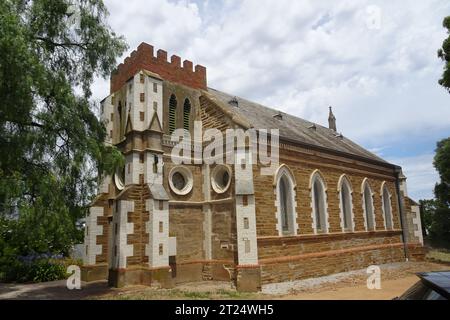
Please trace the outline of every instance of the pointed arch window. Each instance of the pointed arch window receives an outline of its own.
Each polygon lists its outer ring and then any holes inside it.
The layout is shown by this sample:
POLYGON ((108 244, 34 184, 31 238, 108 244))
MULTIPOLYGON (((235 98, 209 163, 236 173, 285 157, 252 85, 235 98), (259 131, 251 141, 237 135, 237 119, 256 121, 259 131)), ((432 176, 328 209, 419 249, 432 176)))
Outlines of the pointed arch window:
POLYGON ((296 210, 295 191, 295 186, 296 186, 294 177, 288 167, 283 164, 277 171, 275 176, 276 198, 278 225, 277 229, 278 229, 280 235, 296 235, 297 233, 298 226, 296 222, 297 218, 296 210))
POLYGON ((340 207, 341 225, 344 232, 350 232, 354 230, 353 212, 352 203, 352 192, 351 187, 349 181, 346 176, 342 176, 340 180, 339 187, 340 203, 340 207))
POLYGON ((362 196, 365 222, 367 231, 371 231, 375 230, 375 218, 374 213, 373 194, 372 190, 368 182, 364 180, 362 188, 363 192, 362 196))
POLYGON ((190 125, 190 121, 191 105, 190 100, 186 98, 184 102, 183 109, 183 129, 189 131, 190 125))
POLYGON ((386 229, 393 229, 392 213, 391 196, 387 187, 384 182, 383 184, 382 189, 382 200, 383 210, 385 225, 386 229))
POLYGON ((313 214, 313 218, 315 225, 315 229, 316 233, 328 233, 328 222, 326 200, 325 185, 322 178, 319 173, 313 173, 313 174, 311 181, 312 200, 313 214))
POLYGON ((176 97, 173 93, 170 97, 169 102, 169 134, 171 134, 175 131, 176 127, 176 123, 177 117, 176 118, 177 101, 176 97))

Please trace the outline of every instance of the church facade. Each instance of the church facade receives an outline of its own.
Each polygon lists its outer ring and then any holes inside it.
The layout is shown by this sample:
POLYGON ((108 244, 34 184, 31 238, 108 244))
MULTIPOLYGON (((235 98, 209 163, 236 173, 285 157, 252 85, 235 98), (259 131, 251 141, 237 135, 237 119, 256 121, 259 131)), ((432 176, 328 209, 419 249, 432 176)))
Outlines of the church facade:
POLYGON ((168 62, 166 51, 158 50, 155 56, 153 46, 142 43, 117 69, 111 77, 110 95, 101 102, 101 117, 107 129, 107 143, 114 145, 124 153, 125 166, 113 176, 104 177, 86 219, 84 264, 81 279, 88 281, 107 279, 112 286, 141 284, 171 287, 184 282, 219 280, 233 282, 240 291, 258 291, 264 284, 296 280, 364 268, 372 265, 423 258, 420 218, 417 204, 408 197, 405 178, 400 167, 385 161, 359 146, 337 132, 336 120, 330 107, 328 128, 207 87, 206 68, 173 55, 168 62), (277 152, 277 162, 262 174, 269 164, 252 160, 256 153, 247 140, 243 148, 221 148, 222 152, 214 152, 214 158, 225 158, 231 154, 233 162, 207 162, 200 159, 208 146, 202 133, 209 130, 217 136, 235 130, 255 132, 258 138, 271 129, 277 129, 278 134, 257 140, 269 154, 277 152), (180 129, 195 142, 178 157, 173 155, 177 144, 173 137, 180 129))

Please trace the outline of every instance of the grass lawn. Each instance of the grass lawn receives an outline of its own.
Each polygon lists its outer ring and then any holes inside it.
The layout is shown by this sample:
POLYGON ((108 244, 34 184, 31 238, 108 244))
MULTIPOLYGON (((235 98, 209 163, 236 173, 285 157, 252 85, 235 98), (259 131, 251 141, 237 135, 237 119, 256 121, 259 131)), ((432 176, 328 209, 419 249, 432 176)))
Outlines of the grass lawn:
POLYGON ((450 263, 450 251, 448 251, 441 249, 432 249, 427 253, 426 258, 429 259, 438 261, 446 263, 450 263))

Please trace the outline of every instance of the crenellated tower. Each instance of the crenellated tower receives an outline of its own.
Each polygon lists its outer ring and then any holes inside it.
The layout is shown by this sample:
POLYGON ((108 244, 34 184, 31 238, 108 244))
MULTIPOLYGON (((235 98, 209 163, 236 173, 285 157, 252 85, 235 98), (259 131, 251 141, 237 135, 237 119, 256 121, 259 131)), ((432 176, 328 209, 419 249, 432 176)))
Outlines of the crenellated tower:
POLYGON ((115 145, 125 156, 125 165, 112 176, 105 177, 100 181, 98 195, 91 207, 86 221, 85 242, 85 257, 82 275, 86 281, 108 278, 111 285, 119 286, 136 283, 149 284, 156 281, 165 286, 171 286, 172 281, 169 254, 176 249, 176 239, 169 237, 169 194, 164 182, 163 168, 165 163, 163 145, 164 134, 168 133, 164 119, 164 97, 164 81, 190 87, 194 89, 206 89, 206 69, 198 64, 193 71, 192 62, 185 60, 182 66, 180 57, 173 55, 170 62, 167 61, 167 53, 159 49, 155 58, 152 45, 142 43, 117 69, 111 77, 111 91, 109 96, 102 101, 100 118, 106 124, 107 136, 105 143, 115 145))

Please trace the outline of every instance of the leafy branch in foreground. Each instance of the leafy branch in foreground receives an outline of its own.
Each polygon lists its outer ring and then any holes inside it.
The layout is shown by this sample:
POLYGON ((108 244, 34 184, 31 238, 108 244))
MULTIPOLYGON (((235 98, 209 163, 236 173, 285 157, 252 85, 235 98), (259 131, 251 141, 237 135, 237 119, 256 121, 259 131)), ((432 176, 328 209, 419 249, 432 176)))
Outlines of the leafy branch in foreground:
POLYGON ((111 73, 116 59, 127 49, 124 39, 113 32, 106 22, 108 11, 101 0, 2 0, 0 4, 0 213, 0 258, 17 254, 26 254, 32 252, 66 252, 72 243, 81 240, 81 232, 76 227, 76 221, 83 217, 96 187, 98 174, 111 173, 124 162, 117 148, 103 144, 106 133, 104 126, 95 115, 96 107, 90 100, 91 94, 90 87, 96 74, 105 77, 111 73))

